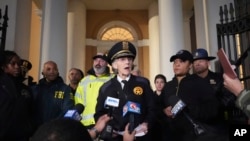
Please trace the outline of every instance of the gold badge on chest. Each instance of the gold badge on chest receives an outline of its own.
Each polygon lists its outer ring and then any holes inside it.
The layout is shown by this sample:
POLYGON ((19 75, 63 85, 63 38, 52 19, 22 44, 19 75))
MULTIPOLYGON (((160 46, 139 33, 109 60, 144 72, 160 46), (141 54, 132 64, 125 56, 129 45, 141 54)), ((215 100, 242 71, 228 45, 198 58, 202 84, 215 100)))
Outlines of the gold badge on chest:
POLYGON ((137 95, 142 95, 143 91, 143 89, 141 87, 137 86, 133 89, 134 94, 137 95))

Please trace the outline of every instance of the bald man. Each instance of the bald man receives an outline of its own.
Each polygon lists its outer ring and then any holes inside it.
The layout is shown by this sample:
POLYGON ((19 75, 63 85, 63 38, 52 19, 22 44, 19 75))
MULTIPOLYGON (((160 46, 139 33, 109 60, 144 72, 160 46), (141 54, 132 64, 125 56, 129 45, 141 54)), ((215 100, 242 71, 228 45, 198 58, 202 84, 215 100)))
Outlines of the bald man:
POLYGON ((59 73, 58 68, 56 63, 52 61, 47 61, 49 62, 44 63, 42 74, 44 77, 40 79, 38 84, 34 86, 33 92, 34 94, 34 120, 37 127, 44 123, 45 122, 58 118, 63 117, 67 110, 72 109, 74 105, 74 102, 73 95, 69 86, 65 84, 63 80, 59 75, 59 73))

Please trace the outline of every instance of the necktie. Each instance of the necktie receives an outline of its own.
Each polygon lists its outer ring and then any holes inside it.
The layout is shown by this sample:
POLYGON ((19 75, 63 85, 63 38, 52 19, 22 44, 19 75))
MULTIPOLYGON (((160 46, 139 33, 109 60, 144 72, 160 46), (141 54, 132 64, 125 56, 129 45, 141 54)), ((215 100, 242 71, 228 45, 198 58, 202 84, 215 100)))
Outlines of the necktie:
POLYGON ((125 89, 128 82, 127 80, 123 80, 121 81, 124 85, 123 86, 123 91, 125 89))

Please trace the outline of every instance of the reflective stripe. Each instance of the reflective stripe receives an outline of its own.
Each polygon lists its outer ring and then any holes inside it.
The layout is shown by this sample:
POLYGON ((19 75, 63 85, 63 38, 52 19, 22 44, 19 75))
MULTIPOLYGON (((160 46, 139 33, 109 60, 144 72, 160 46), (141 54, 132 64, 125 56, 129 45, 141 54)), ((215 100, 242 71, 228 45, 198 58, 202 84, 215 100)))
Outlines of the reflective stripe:
POLYGON ((84 89, 83 96, 83 101, 84 99, 83 103, 85 106, 87 102, 86 101, 87 93, 86 95, 87 91, 86 92, 87 88, 88 87, 86 87, 89 82, 91 82, 90 77, 91 76, 87 77, 83 83, 83 85, 82 85, 84 89))
POLYGON ((113 76, 114 75, 109 75, 108 77, 106 76, 97 77, 91 76, 86 77, 86 78, 83 83, 82 85, 84 88, 83 98, 84 98, 83 104, 86 105, 87 101, 86 98, 87 100, 87 85, 90 83, 99 82, 103 82, 104 83, 111 79, 113 76), (91 77, 95 78, 96 79, 91 79, 91 77))
POLYGON ((90 115, 86 115, 82 116, 82 120, 87 120, 93 118, 94 118, 94 114, 88 114, 90 115))
POLYGON ((106 82, 110 80, 113 76, 114 75, 105 75, 98 77, 91 75, 87 76, 80 82, 80 83, 78 87, 82 87, 81 88, 79 91, 79 96, 76 97, 80 98, 78 102, 82 103, 85 107, 85 111, 81 114, 82 118, 81 123, 82 121, 83 125, 88 126, 96 123, 94 118, 96 102, 96 96, 98 96, 98 92, 100 87, 106 82))

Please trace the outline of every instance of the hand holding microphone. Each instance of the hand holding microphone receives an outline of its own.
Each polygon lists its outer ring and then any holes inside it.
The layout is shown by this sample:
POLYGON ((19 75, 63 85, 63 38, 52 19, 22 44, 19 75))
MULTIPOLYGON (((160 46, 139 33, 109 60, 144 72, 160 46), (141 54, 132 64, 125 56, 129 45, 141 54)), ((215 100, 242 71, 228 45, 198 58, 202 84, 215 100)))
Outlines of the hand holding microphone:
POLYGON ((171 111, 172 107, 173 106, 169 106, 164 109, 163 108, 163 112, 169 117, 173 117, 171 116, 173 115, 171 111))
POLYGON ((171 114, 169 115, 172 115, 172 118, 176 118, 174 117, 183 110, 186 106, 186 105, 181 99, 174 95, 169 97, 169 102, 172 107, 171 112, 170 110, 171 114))
POLYGON ((104 115, 103 115, 100 117, 98 119, 95 125, 92 129, 88 130, 91 137, 93 139, 97 138, 100 132, 103 131, 103 130, 105 127, 107 123, 110 119, 110 117, 106 114, 104 115))
MULTIPOLYGON (((109 109, 108 116, 111 117, 112 117, 113 112, 114 108, 118 107, 119 105, 119 99, 111 97, 108 96, 105 101, 104 106, 105 108, 109 109)), ((100 138, 103 139, 107 139, 112 137, 113 132, 113 128, 111 122, 113 120, 109 120, 111 121, 107 122, 106 126, 105 126, 103 131, 101 133, 100 138)))
MULTIPOLYGON (((174 95, 170 97, 169 100, 170 104, 173 105, 174 105, 172 109, 171 110, 172 116, 173 118, 184 109, 185 106, 186 108, 186 105, 182 100, 177 97, 177 96, 174 95)), ((194 131, 196 135, 200 135, 205 133, 205 129, 200 125, 194 121, 190 115, 184 111, 183 110, 183 114, 192 125, 193 125, 194 131)))

